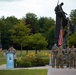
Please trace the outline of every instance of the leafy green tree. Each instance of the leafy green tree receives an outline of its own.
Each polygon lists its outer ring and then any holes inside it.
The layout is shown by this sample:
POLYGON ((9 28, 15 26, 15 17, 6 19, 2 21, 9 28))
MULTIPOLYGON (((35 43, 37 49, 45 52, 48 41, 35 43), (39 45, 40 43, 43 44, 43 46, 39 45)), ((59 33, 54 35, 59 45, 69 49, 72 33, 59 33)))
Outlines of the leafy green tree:
POLYGON ((36 15, 32 13, 27 13, 25 18, 24 18, 27 26, 27 24, 30 24, 29 28, 31 29, 31 33, 33 33, 33 34, 38 32, 39 25, 38 24, 38 19, 37 15, 36 15))
POLYGON ((76 32, 75 32, 70 36, 68 38, 67 45, 69 45, 71 47, 73 44, 76 48, 76 32))
POLYGON ((72 23, 75 25, 76 25, 76 9, 74 10, 72 10, 70 14, 70 18, 72 23))
POLYGON ((46 38, 41 35, 40 33, 35 33, 37 34, 31 35, 32 41, 31 39, 31 44, 30 45, 34 48, 32 49, 36 50, 36 54, 37 54, 37 50, 46 49, 48 42, 47 44, 46 38))
POLYGON ((7 50, 10 44, 11 40, 10 35, 11 37, 11 32, 8 31, 18 22, 18 19, 13 16, 12 16, 5 18, 4 16, 0 18, 0 25, 1 37, 2 44, 3 48, 7 48, 7 50))
POLYGON ((54 44, 55 32, 55 25, 53 26, 50 27, 52 28, 49 28, 46 34, 46 37, 48 41, 48 47, 50 50, 53 44, 54 44))
MULTIPOLYGON (((47 18, 49 17, 41 17, 38 19, 37 15, 36 15, 32 13, 27 13, 25 17, 23 18, 25 19, 21 19, 20 20, 13 16, 12 16, 5 18, 4 15, 1 19, 0 17, 0 26, 1 38, 2 44, 4 48, 8 48, 9 44, 10 46, 11 40, 13 41, 15 45, 19 44, 20 45, 19 43, 14 41, 14 40, 11 39, 11 36, 17 35, 15 36, 19 35, 16 33, 14 34, 13 30, 12 33, 8 30, 12 29, 11 30, 15 29, 16 25, 19 26, 20 23, 21 25, 20 21, 21 23, 21 20, 24 20, 25 22, 26 23, 22 23, 24 24, 26 28, 30 28, 30 32, 29 31, 28 38, 30 38, 25 41, 28 41, 26 45, 24 46, 23 44, 23 47, 27 47, 28 49, 28 47, 32 49, 35 49, 37 48, 34 48, 33 41, 33 36, 35 35, 31 35, 32 34, 41 33, 41 36, 47 38, 48 44, 50 45, 54 42, 49 40, 49 39, 53 40, 52 32, 51 34, 50 32, 52 28, 50 27, 54 26, 54 21, 51 17, 47 18), (27 45, 30 44, 29 46, 27 45), (29 23, 29 27, 28 25, 29 23), (29 35, 30 33, 30 36, 29 35)), ((22 28, 25 33, 26 31, 25 29, 25 32, 23 28, 22 27, 24 26, 20 26, 20 28, 22 28)), ((18 30, 20 33, 21 29, 20 31, 17 27, 16 30, 17 28, 16 32, 18 30)), ((20 35, 19 33, 20 37, 23 37, 20 35)), ((41 46, 40 50, 42 48, 41 46)), ((15 37, 14 38, 15 40, 15 37)))
POLYGON ((39 31, 41 33, 45 33, 50 27, 54 25, 54 20, 52 18, 42 17, 39 19, 39 28, 40 26, 39 31))
POLYGON ((3 40, 4 40, 6 36, 4 35, 7 33, 5 29, 6 27, 5 23, 1 18, 0 21, 0 35, 1 33, 0 38, 1 41, 0 41, 3 47, 4 47, 3 40))
POLYGON ((21 47, 21 56, 22 54, 22 47, 23 47, 27 46, 29 42, 28 43, 29 39, 30 29, 29 30, 28 25, 26 26, 24 21, 21 21, 17 24, 10 30, 12 33, 11 37, 13 42, 20 45, 21 47))

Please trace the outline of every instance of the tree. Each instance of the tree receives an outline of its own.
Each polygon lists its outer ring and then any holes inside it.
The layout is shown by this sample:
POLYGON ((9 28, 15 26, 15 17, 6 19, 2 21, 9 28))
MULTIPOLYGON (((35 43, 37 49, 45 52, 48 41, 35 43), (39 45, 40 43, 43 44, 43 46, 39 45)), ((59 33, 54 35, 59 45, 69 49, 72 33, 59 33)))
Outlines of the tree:
POLYGON ((1 19, 0 20, 0 35, 1 33, 0 38, 1 41, 0 41, 4 49, 4 41, 6 44, 6 42, 5 38, 7 33, 5 28, 6 28, 5 22, 1 19))
POLYGON ((72 10, 70 14, 70 18, 72 23, 75 25, 76 25, 76 9, 74 10, 72 10))
POLYGON ((37 50, 46 49, 48 42, 47 44, 46 38, 41 35, 40 33, 37 33, 33 35, 32 35, 31 39, 32 38, 30 46, 31 45, 32 46, 35 51, 36 49, 36 53, 37 55, 37 50))
POLYGON ((75 42, 76 38, 76 33, 75 29, 76 21, 76 9, 74 10, 72 10, 70 14, 70 18, 72 23, 74 23, 70 26, 71 30, 71 34, 72 33, 68 38, 67 45, 71 46, 74 45, 76 46, 76 40, 75 42))
POLYGON ((76 32, 73 33, 73 34, 68 37, 67 45, 69 45, 71 47, 73 44, 76 48, 76 32))
POLYGON ((22 54, 22 47, 24 47, 28 45, 29 38, 30 30, 28 27, 28 25, 26 26, 24 21, 21 21, 17 24, 10 30, 12 33, 11 37, 13 42, 20 45, 21 47, 21 56, 22 54))
POLYGON ((55 25, 53 26, 51 26, 51 29, 50 27, 46 33, 46 38, 48 41, 48 48, 51 49, 51 48, 55 41, 54 42, 55 34, 55 25))
POLYGON ((38 32, 38 28, 39 28, 37 15, 36 15, 32 13, 27 13, 25 19, 24 17, 26 24, 30 24, 29 28, 31 29, 31 33, 33 33, 33 34, 38 32))
POLYGON ((39 32, 42 33, 46 33, 46 32, 50 27, 54 25, 54 20, 52 18, 42 17, 39 19, 39 32))
POLYGON ((7 50, 10 44, 11 40, 10 35, 11 37, 11 32, 8 31, 18 22, 18 19, 13 16, 12 16, 5 18, 4 17, 4 16, 0 18, 0 25, 1 37, 2 45, 5 50, 7 47, 7 50))

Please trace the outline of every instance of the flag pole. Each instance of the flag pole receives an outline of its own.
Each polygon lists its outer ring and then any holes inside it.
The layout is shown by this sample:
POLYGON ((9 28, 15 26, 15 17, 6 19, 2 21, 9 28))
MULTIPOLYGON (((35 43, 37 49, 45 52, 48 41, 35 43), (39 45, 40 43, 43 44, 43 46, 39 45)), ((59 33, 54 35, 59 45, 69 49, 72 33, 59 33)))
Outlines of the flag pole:
POLYGON ((59 4, 59 0, 58 0, 57 5, 59 4))

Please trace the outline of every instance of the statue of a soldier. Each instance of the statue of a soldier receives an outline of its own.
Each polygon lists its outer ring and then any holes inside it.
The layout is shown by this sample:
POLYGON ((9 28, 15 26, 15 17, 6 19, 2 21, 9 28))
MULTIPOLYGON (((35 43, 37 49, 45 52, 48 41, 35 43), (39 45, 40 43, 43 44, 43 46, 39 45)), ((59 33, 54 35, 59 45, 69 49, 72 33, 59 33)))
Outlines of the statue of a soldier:
POLYGON ((66 14, 63 10, 62 7, 64 4, 62 1, 61 4, 57 5, 55 8, 55 12, 58 18, 59 17, 63 19, 66 19, 66 14))
POLYGON ((63 29, 67 24, 66 14, 63 10, 62 7, 64 4, 62 1, 61 4, 57 4, 57 6, 55 8, 56 20, 56 29, 55 42, 56 43, 58 44, 59 34, 60 28, 61 30, 61 24, 63 29))

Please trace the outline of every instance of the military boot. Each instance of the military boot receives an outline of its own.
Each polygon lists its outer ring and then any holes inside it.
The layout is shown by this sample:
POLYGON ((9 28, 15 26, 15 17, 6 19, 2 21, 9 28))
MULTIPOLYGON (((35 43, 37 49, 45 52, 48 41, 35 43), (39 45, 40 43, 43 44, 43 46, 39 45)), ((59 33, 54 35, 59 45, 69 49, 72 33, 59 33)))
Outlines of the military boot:
POLYGON ((56 66, 57 69, 59 69, 59 66, 56 66))

